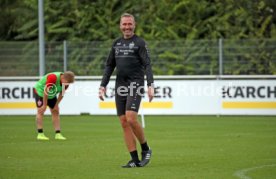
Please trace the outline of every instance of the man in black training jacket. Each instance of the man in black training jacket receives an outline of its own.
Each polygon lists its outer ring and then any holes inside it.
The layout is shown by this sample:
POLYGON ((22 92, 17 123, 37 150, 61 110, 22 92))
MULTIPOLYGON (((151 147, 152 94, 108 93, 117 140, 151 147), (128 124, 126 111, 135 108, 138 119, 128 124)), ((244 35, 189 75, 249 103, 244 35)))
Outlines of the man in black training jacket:
POLYGON ((104 95, 106 91, 106 87, 115 68, 117 72, 115 90, 115 98, 117 113, 120 120, 124 135, 124 139, 129 152, 130 152, 131 160, 126 165, 122 166, 123 168, 142 167, 148 164, 151 158, 152 152, 147 143, 143 129, 137 119, 137 115, 142 97, 144 92, 144 76, 146 73, 147 81, 149 102, 151 102, 154 96, 153 76, 151 66, 149 54, 145 41, 141 38, 134 34, 135 26, 135 20, 133 15, 125 13, 121 16, 120 23, 120 29, 123 35, 123 37, 118 38, 113 44, 111 50, 107 59, 104 73, 99 90, 99 98, 104 101, 104 95), (142 150, 141 155, 142 155, 141 162, 139 159, 136 144, 136 138, 139 142, 142 150))

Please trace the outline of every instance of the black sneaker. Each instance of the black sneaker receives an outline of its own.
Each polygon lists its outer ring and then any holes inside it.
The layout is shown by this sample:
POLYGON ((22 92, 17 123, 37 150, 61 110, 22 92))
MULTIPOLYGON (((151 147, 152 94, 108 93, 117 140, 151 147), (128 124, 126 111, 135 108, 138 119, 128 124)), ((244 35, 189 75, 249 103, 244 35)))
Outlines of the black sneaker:
POLYGON ((150 161, 152 154, 152 150, 150 149, 147 151, 143 151, 141 152, 142 156, 142 159, 140 163, 141 167, 143 167, 147 165, 150 161))
POLYGON ((130 160, 127 164, 122 166, 122 168, 128 168, 141 167, 140 164, 140 162, 135 162, 132 160, 130 160))

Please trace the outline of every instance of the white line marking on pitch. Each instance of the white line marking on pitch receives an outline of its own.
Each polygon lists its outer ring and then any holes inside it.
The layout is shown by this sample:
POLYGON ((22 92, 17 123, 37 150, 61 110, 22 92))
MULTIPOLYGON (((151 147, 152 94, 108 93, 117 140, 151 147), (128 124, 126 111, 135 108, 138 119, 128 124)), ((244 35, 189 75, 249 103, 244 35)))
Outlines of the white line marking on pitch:
POLYGON ((246 176, 246 172, 247 174, 250 170, 251 171, 264 168, 269 167, 276 167, 276 164, 272 164, 270 165, 264 165, 250 168, 239 170, 234 173, 234 176, 236 176, 242 179, 251 179, 251 177, 246 176))

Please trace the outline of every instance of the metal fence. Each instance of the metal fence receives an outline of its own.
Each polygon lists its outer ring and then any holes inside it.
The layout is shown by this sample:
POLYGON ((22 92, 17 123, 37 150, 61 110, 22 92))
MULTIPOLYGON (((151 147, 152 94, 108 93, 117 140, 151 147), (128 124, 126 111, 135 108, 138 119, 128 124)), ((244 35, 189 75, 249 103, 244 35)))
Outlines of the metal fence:
MULTIPOLYGON (((220 39, 218 40, 189 40, 159 41, 148 41, 151 57, 153 70, 155 75, 276 75, 276 39, 248 40, 236 40, 220 39)), ((113 41, 72 42, 68 41, 62 42, 46 42, 45 47, 45 72, 70 70, 75 72, 79 76, 102 75, 105 61, 113 41)), ((0 76, 39 76, 39 53, 38 42, 0 42, 0 76)))

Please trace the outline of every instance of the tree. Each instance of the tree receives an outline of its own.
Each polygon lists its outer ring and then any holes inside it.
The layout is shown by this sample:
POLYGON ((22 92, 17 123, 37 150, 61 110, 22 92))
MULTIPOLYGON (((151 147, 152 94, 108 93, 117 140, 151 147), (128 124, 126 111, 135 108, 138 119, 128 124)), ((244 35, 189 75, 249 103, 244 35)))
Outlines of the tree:
MULTIPOLYGON (((120 15, 124 12, 132 13, 136 18, 137 24, 136 33, 148 41, 154 60, 154 70, 156 74, 218 74, 218 39, 226 39, 224 52, 225 62, 229 64, 224 70, 226 74, 275 74, 275 65, 274 52, 268 47, 273 41, 263 41, 263 39, 276 38, 275 26, 276 22, 276 6, 273 0, 258 0, 254 1, 242 0, 237 1, 233 0, 200 0, 196 1, 184 0, 130 0, 126 1, 114 0, 105 1, 99 0, 72 0, 66 1, 44 0, 46 52, 49 68, 61 68, 61 60, 61 55, 51 55, 55 53, 62 53, 62 41, 67 39, 68 43, 70 64, 80 74, 100 74, 100 71, 90 73, 89 68, 94 67, 101 68, 112 40, 119 36, 119 23, 120 15), (249 47, 253 45, 259 55, 251 52, 249 47), (251 65, 240 65, 241 61, 251 65), (259 39, 245 41, 245 39, 259 39), (81 68, 78 64, 84 64, 81 68), (237 55, 242 52, 243 56, 237 55), (239 45, 242 41, 244 45, 239 45)), ((0 40, 31 41, 37 41, 38 35, 37 0, 1 0, 1 14, 0 35, 0 40)), ((29 58, 37 48, 33 42, 32 45, 26 46, 25 61, 29 58)))

